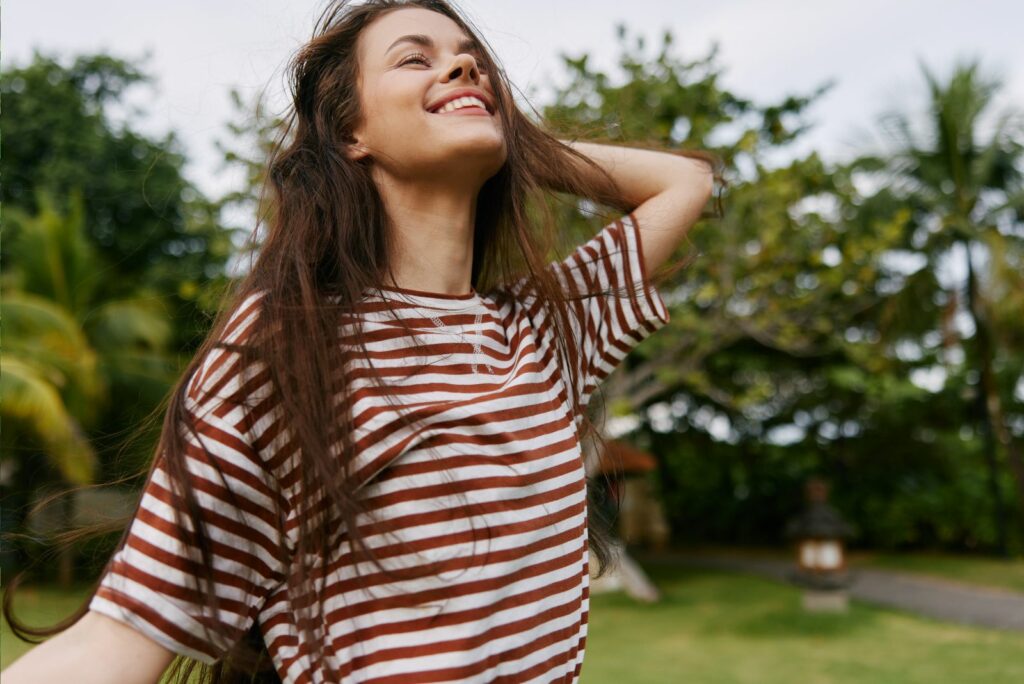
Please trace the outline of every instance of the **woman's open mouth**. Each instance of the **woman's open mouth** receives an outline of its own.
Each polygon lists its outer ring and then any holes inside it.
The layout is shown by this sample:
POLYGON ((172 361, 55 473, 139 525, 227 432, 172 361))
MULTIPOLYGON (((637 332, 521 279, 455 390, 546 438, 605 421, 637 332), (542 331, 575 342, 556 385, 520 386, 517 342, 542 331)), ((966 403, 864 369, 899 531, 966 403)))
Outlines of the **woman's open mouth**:
POLYGON ((489 116, 492 114, 488 110, 485 102, 478 98, 473 96, 464 96, 449 101, 439 108, 430 112, 435 114, 450 115, 448 114, 489 116))

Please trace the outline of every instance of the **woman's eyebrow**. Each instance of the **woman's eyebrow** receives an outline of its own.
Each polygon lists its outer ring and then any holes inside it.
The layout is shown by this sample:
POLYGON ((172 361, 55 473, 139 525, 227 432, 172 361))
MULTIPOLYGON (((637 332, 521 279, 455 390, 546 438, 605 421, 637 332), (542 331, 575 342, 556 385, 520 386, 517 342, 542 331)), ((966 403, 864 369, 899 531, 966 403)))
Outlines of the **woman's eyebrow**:
MULTIPOLYGON (((412 34, 401 36, 390 45, 385 52, 385 55, 400 43, 407 42, 415 44, 423 47, 434 48, 435 46, 434 42, 429 36, 422 34, 412 34)), ((458 43, 459 52, 479 51, 479 45, 474 39, 463 39, 458 43)))

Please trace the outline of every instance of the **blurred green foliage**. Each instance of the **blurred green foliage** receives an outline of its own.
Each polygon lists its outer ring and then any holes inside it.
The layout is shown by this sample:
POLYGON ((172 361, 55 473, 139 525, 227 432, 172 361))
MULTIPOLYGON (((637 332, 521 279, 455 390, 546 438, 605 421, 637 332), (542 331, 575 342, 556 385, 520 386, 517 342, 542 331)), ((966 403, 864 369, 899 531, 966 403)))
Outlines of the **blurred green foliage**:
MULTIPOLYGON (((585 125, 600 139, 714 150, 730 168, 724 219, 699 223, 677 258, 700 255, 660 290, 671 311, 671 323, 639 347, 604 385, 604 404, 612 416, 640 415, 630 439, 659 457, 658 477, 676 540, 780 541, 785 520, 803 506, 802 484, 812 474, 832 480, 833 502, 861 532, 854 544, 895 548, 930 546, 1024 554, 1024 343, 1024 111, 994 111, 1000 82, 982 75, 976 62, 958 63, 945 83, 921 66, 924 118, 898 112, 879 112, 874 130, 881 143, 856 150, 850 159, 827 163, 814 151, 776 163, 810 126, 806 113, 835 83, 759 105, 721 87, 716 45, 707 56, 686 62, 673 56, 673 37, 667 33, 653 52, 620 25, 620 74, 592 70, 587 56, 563 56, 570 77, 543 118, 572 132, 585 125)), ((567 217, 585 235, 585 221, 567 217)))
MULTIPOLYGON (((975 64, 960 65, 946 83, 923 71, 928 115, 922 122, 893 111, 878 116, 877 129, 890 143, 836 163, 789 152, 811 126, 806 113, 834 84, 758 104, 722 87, 716 47, 705 58, 681 61, 668 32, 653 56, 620 25, 620 74, 592 70, 587 56, 562 56, 569 79, 542 108, 542 119, 556 134, 588 128, 598 140, 713 150, 729 167, 724 219, 699 223, 676 257, 698 257, 661 288, 672 322, 637 348, 594 398, 613 416, 637 416, 630 439, 658 456, 658 479, 676 541, 773 542, 802 504, 802 484, 809 475, 823 475, 833 484, 833 502, 860 532, 855 544, 886 548, 931 547, 1024 553, 1024 468, 1019 455, 1024 429, 1024 246, 1021 112, 992 113, 998 82, 982 79, 975 64)), ((125 439, 160 403, 209 324, 247 228, 228 227, 224 209, 240 206, 256 218, 266 154, 282 122, 232 93, 240 120, 228 127, 235 146, 219 145, 226 164, 243 170, 243 184, 221 198, 209 199, 183 175, 185 156, 172 132, 159 139, 140 134, 131 115, 116 124, 108 113, 131 89, 151 82, 140 68, 106 55, 81 56, 67 66, 37 53, 31 63, 0 72, 0 105, 4 112, 2 173, 4 372, 2 379, 4 527, 10 530, 34 489, 44 484, 108 481, 147 465, 158 425, 133 443, 125 439)), ((594 228, 579 204, 560 204, 568 242, 586 239, 594 228)))
MULTIPOLYGON (((150 81, 136 67, 106 55, 78 57, 69 66, 37 53, 29 65, 6 67, 0 75, 0 107, 4 111, 2 173, 4 248, 1 255, 3 297, 0 314, 4 327, 0 405, 4 428, 0 436, 4 531, 17 530, 33 497, 56 486, 110 482, 148 468, 161 420, 145 422, 160 406, 195 346, 201 341, 227 277, 226 268, 234 249, 231 231, 220 224, 221 201, 208 200, 183 174, 185 159, 173 134, 155 140, 137 131, 135 119, 114 122, 108 112, 122 101, 127 90, 150 81)), ((5 567, 20 550, 4 545, 5 567)))

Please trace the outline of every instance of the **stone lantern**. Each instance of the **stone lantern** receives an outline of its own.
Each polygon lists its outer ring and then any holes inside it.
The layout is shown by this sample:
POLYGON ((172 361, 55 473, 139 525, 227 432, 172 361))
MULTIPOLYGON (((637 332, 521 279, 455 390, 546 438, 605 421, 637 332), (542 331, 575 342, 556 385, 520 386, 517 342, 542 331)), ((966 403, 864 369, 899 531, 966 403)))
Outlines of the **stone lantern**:
POLYGON ((797 543, 797 568, 788 576, 791 581, 804 588, 803 608, 811 612, 845 612, 848 607, 848 589, 851 579, 846 563, 843 540, 851 536, 854 530, 828 502, 828 484, 819 478, 811 478, 806 485, 807 507, 801 515, 789 522, 786 528, 786 536, 797 543))

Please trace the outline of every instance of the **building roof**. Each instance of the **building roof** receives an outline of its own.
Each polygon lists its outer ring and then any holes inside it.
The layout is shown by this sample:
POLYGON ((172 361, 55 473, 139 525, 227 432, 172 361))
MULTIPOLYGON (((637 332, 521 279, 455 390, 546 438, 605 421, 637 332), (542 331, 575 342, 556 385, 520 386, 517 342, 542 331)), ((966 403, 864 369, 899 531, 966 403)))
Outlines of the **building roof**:
POLYGON ((625 442, 617 440, 608 440, 607 445, 608 452, 605 456, 598 471, 602 474, 617 475, 625 475, 648 472, 657 468, 657 462, 654 456, 625 442))

